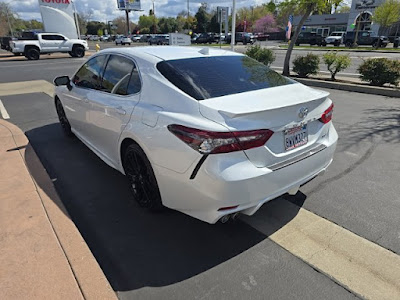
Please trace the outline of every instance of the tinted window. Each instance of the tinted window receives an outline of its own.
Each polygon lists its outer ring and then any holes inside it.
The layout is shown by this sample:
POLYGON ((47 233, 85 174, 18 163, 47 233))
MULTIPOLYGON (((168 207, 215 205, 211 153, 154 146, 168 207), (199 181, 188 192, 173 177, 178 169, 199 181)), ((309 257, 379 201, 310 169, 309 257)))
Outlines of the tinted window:
POLYGON ((53 38, 55 40, 64 40, 64 37, 63 37, 59 35, 54 35, 53 38))
POLYGON ((140 89, 140 80, 136 69, 133 61, 127 58, 119 56, 112 55, 108 62, 103 76, 102 89, 104 91, 120 95, 125 95, 137 93, 140 89), (138 91, 137 86, 138 82, 139 84, 138 91))
POLYGON ((158 63, 157 67, 160 72, 172 83, 187 94, 196 99, 200 100, 262 89, 294 83, 294 81, 282 76, 264 65, 246 56, 222 56, 218 57, 205 57, 165 61, 158 63))
POLYGON ((49 35, 42 35, 42 39, 45 40, 53 40, 53 36, 49 35))
POLYGON ((93 58, 83 65, 79 71, 76 74, 73 79, 74 84, 78 86, 93 89, 101 89, 101 73, 103 69, 106 59, 106 55, 102 55, 93 58))

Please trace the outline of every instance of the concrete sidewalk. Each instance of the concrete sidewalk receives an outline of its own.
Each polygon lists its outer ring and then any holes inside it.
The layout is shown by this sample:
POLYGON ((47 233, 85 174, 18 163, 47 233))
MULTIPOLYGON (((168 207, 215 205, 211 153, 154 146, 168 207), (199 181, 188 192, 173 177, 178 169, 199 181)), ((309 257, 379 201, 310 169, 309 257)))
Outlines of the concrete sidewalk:
POLYGON ((0 295, 0 299, 117 299, 115 295, 103 273, 79 232, 70 218, 58 196, 50 179, 27 139, 20 129, 4 120, 0 120, 0 295))

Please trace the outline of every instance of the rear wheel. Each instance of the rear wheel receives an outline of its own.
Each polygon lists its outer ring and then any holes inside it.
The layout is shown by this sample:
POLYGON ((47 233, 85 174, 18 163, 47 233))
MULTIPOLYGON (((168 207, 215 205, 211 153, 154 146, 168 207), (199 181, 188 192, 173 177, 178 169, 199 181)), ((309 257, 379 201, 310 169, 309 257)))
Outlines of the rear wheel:
POLYGON ((351 41, 347 41, 345 44, 346 47, 351 48, 353 44, 351 41))
POLYGON ((128 146, 123 155, 123 167, 130 184, 130 189, 134 199, 140 206, 153 211, 158 211, 165 207, 162 204, 161 197, 156 179, 150 163, 142 149, 137 144, 133 143, 128 146))
POLYGON ((26 52, 26 56, 28 59, 29 60, 38 60, 40 57, 40 53, 38 49, 34 48, 29 48, 26 52))
POLYGON ((71 57, 75 57, 73 52, 71 51, 68 52, 68 53, 71 57))
POLYGON ((57 98, 55 102, 57 114, 59 119, 60 124, 65 135, 69 137, 72 137, 73 135, 70 124, 67 118, 63 107, 61 101, 57 98))

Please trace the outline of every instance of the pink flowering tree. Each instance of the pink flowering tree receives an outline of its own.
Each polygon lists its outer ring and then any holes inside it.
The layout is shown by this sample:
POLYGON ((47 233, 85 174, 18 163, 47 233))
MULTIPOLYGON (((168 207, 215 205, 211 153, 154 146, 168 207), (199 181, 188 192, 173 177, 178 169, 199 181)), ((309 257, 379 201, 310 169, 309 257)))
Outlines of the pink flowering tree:
POLYGON ((274 16, 272 14, 268 14, 255 21, 254 28, 255 31, 258 32, 266 33, 267 32, 277 32, 278 30, 274 16))

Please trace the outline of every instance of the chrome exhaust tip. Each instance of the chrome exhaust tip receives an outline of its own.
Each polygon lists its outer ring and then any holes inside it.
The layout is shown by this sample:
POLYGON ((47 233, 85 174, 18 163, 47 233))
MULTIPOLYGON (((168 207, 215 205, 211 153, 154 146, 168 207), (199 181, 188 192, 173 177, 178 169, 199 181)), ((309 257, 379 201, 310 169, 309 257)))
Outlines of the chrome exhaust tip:
POLYGON ((239 217, 239 212, 237 212, 231 215, 231 219, 232 221, 236 221, 239 217))
POLYGON ((230 215, 223 215, 225 216, 221 217, 220 221, 223 225, 224 224, 229 221, 230 217, 230 215))

